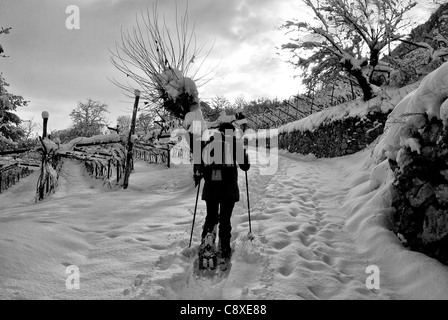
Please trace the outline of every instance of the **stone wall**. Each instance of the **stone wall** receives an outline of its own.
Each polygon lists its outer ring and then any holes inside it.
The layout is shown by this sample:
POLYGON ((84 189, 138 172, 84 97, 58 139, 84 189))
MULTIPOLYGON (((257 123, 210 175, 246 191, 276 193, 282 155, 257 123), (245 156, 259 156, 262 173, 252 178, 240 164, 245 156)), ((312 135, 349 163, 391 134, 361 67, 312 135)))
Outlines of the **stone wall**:
POLYGON ((393 217, 395 225, 393 230, 411 250, 422 252, 448 265, 448 132, 448 126, 443 127, 442 120, 427 121, 428 124, 423 129, 412 133, 413 137, 418 141, 421 146, 420 150, 413 151, 408 147, 403 147, 400 151, 401 155, 397 157, 398 163, 390 160, 390 164, 395 176, 395 180, 393 185, 394 195, 392 206, 396 209, 393 217))
MULTIPOLYGON (((291 123, 278 128, 278 147, 291 152, 303 154, 313 154, 317 157, 336 157, 355 153, 363 149, 383 133, 384 126, 388 115, 403 98, 418 87, 419 82, 400 88, 390 88, 383 90, 373 99, 365 102, 359 99, 347 102, 330 108, 322 112, 330 111, 327 119, 318 113, 308 116, 309 123, 319 123, 316 128, 308 129, 294 130, 290 131, 287 127, 296 123, 291 123), (363 116, 357 115, 353 110, 363 111, 363 116), (366 116, 364 110, 371 110, 366 116), (334 114, 339 115, 334 120, 334 114)), ((249 140, 253 139, 258 137, 249 135, 249 140)), ((268 138, 267 147, 271 146, 268 138)), ((307 119, 302 119, 296 122, 300 122, 307 119)))
POLYGON ((293 153, 307 154, 311 153, 318 157, 336 157, 355 153, 365 148, 383 133, 384 125, 387 119, 388 113, 382 113, 380 110, 375 112, 371 112, 363 118, 358 117, 346 118, 322 125, 313 131, 297 131, 280 133, 278 137, 278 147, 293 153))

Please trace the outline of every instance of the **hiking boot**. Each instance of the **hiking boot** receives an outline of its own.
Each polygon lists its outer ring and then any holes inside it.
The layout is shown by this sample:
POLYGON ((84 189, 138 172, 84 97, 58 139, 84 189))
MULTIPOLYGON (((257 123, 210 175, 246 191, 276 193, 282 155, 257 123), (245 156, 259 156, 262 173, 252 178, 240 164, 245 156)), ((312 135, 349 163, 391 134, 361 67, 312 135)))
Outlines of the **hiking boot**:
POLYGON ((218 250, 220 258, 226 260, 230 259, 231 253, 231 249, 230 244, 225 244, 225 245, 221 242, 221 238, 219 241, 218 248, 218 250))
POLYGON ((231 257, 231 249, 226 249, 228 250, 223 250, 219 251, 219 255, 221 259, 225 260, 229 260, 231 257))

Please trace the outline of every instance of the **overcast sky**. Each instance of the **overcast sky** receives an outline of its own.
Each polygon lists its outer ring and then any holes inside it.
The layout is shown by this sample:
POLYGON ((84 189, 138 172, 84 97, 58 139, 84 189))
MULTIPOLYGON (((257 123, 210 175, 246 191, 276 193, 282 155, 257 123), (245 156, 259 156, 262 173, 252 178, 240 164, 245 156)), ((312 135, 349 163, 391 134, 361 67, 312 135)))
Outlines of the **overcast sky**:
MULTIPOLYGON (((121 74, 110 62, 109 48, 114 48, 116 42, 120 40, 121 28, 130 29, 135 26, 135 16, 153 5, 154 0, 0 0, 0 27, 12 27, 10 35, 0 35, 0 42, 9 58, 0 60, 0 70, 10 85, 9 92, 21 95, 30 102, 29 106, 21 109, 18 113, 23 119, 41 120, 41 111, 50 111, 49 131, 68 127, 72 123, 69 114, 76 106, 78 101, 85 101, 88 97, 106 103, 111 111, 108 115, 111 125, 115 125, 117 116, 128 114, 133 101, 124 96, 120 89, 110 82, 108 78, 120 78, 121 74), (80 10, 80 30, 70 30, 66 29, 66 21, 70 14, 65 13, 69 5, 77 5, 80 10)), ((287 98, 301 90, 299 80, 292 77, 298 72, 278 55, 280 45, 288 41, 288 37, 278 27, 286 20, 299 17, 303 12, 298 0, 189 0, 189 19, 194 22, 198 42, 208 47, 214 43, 213 51, 207 61, 211 65, 219 64, 218 72, 214 79, 199 89, 200 99, 207 101, 216 96, 225 96, 231 101, 241 94, 248 100, 259 98, 287 98)), ((158 0, 159 12, 164 14, 169 24, 174 18, 174 0, 158 0)), ((182 13, 186 0, 177 0, 182 13)))

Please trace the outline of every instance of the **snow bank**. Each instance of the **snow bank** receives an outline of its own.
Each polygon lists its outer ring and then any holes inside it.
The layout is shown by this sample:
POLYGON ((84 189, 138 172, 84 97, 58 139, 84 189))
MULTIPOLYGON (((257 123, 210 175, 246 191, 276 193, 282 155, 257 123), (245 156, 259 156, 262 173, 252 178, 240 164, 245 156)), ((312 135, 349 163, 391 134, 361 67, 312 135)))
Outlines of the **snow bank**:
POLYGON ((87 138, 85 137, 79 137, 74 139, 67 143, 60 146, 60 150, 63 151, 71 151, 75 145, 81 143, 86 144, 95 143, 108 142, 112 143, 114 142, 118 143, 122 141, 123 139, 123 135, 119 134, 109 134, 107 135, 98 135, 87 138))
POLYGON ((411 251, 404 249, 400 241, 391 230, 393 208, 391 207, 393 195, 392 183, 395 179, 389 165, 389 160, 397 161, 402 167, 409 160, 403 151, 403 147, 408 147, 413 151, 420 153, 421 145, 411 135, 424 127, 429 119, 440 119, 447 123, 448 71, 448 63, 445 63, 422 80, 419 87, 405 96, 396 106, 387 119, 385 132, 373 150, 371 159, 367 160, 366 164, 373 166, 370 176, 368 189, 360 185, 350 190, 350 197, 362 199, 364 203, 360 208, 356 206, 356 200, 348 202, 345 209, 352 214, 347 222, 348 229, 356 235, 358 241, 370 257, 375 257, 374 262, 390 274, 396 274, 395 284, 399 289, 396 294, 412 299, 447 299, 448 275, 448 268, 436 260, 421 253, 411 251))
POLYGON ((393 287, 395 292, 393 296, 399 299, 448 299, 448 268, 436 260, 420 253, 407 250, 391 230, 391 216, 394 210, 390 206, 392 200, 390 175, 385 171, 389 171, 382 161, 374 170, 370 181, 354 186, 348 196, 349 200, 342 209, 349 213, 346 225, 348 231, 353 234, 360 249, 368 258, 365 264, 378 266, 380 274, 380 287, 393 287), (372 193, 372 187, 379 187, 372 193), (387 183, 382 179, 387 178, 387 183), (369 183, 369 188, 364 187, 369 183))
POLYGON ((448 63, 444 63, 443 65, 426 76, 422 81, 418 88, 407 95, 400 101, 389 116, 386 123, 385 132, 379 143, 375 148, 374 157, 377 161, 381 161, 386 157, 396 162, 399 149, 404 146, 410 146, 414 151, 419 151, 418 141, 412 140, 412 133, 422 128, 426 125, 426 119, 423 115, 427 115, 428 119, 434 118, 443 120, 445 124, 448 120, 448 103, 446 99, 448 98, 448 63))

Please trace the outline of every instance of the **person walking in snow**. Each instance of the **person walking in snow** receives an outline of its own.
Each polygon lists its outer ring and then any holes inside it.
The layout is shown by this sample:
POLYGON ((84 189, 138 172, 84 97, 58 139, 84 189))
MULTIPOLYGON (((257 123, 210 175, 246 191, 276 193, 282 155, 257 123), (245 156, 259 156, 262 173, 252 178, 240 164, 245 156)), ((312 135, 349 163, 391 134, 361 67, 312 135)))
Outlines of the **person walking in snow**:
POLYGON ((230 241, 231 239, 231 218, 235 203, 239 201, 240 195, 238 184, 238 166, 244 171, 248 171, 250 167, 248 155, 241 141, 237 140, 235 136, 235 128, 231 123, 225 122, 220 124, 219 130, 207 143, 204 147, 202 155, 202 171, 205 183, 203 189, 202 198, 206 203, 207 215, 203 226, 201 247, 207 246, 211 240, 214 246, 216 235, 216 230, 219 223, 219 233, 218 256, 225 260, 229 260, 231 253, 230 241))

